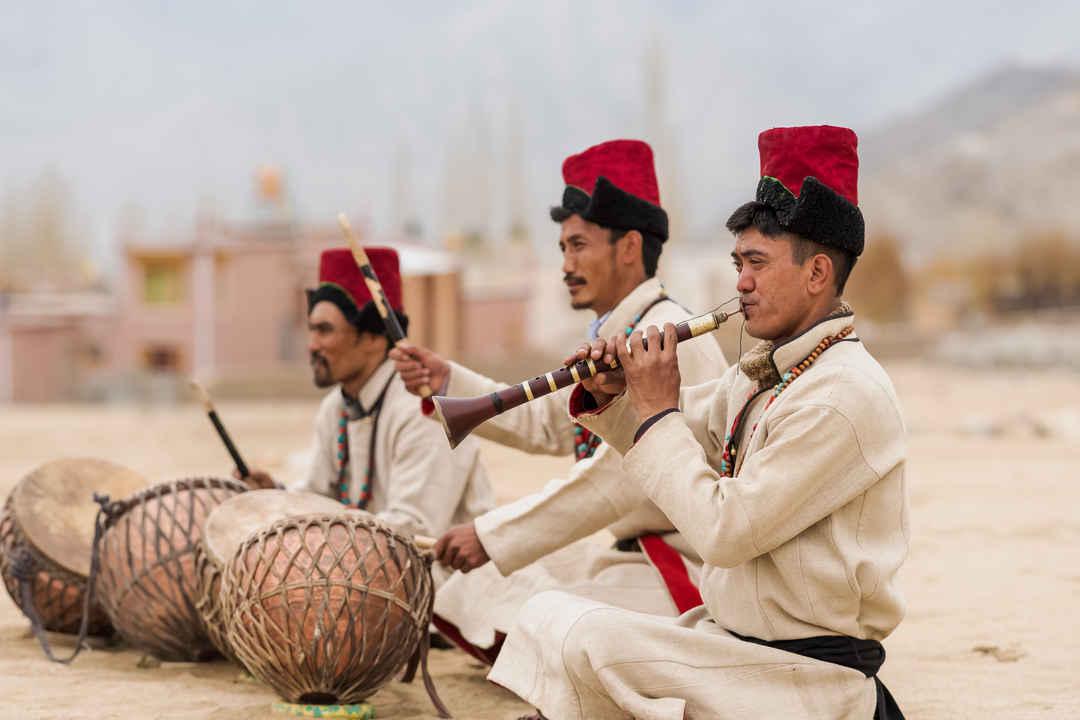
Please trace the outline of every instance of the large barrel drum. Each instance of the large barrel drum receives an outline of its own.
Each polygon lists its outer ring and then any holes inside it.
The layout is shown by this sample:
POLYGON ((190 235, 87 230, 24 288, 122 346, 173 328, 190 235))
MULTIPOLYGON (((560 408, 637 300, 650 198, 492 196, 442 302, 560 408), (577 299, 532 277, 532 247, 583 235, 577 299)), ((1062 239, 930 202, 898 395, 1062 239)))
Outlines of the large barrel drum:
POLYGON ((246 491, 246 485, 230 480, 212 478, 179 479, 152 487, 116 503, 112 508, 101 543, 98 589, 105 610, 116 629, 127 642, 164 660, 202 660, 217 654, 196 608, 199 587, 195 569, 195 551, 206 519, 213 509, 228 499, 246 491))
MULTIPOLYGON (((356 703, 370 695, 404 666, 421 649, 426 651, 426 635, 430 618, 433 589, 429 556, 422 556, 408 538, 393 532, 365 513, 351 511, 345 514, 318 514, 281 520, 243 541, 225 569, 222 598, 229 643, 238 658, 255 677, 274 688, 286 700, 299 703, 356 703)), ((433 686, 428 688, 438 705, 433 686)))
MULTIPOLYGON (((131 495, 149 484, 141 475, 113 463, 92 458, 74 458, 53 461, 39 467, 20 480, 8 497, 0 514, 0 570, 5 586, 18 607, 28 614, 21 580, 16 576, 20 563, 28 578, 31 603, 45 630, 67 633, 78 633, 82 617, 98 506, 93 498, 95 492, 116 498, 131 495)), ((90 634, 109 634, 112 627, 98 600, 91 605, 88 629, 90 634)))
POLYGON ((195 549, 195 565, 199 588, 196 606, 204 622, 209 639, 220 652, 234 662, 238 662, 227 641, 220 597, 222 576, 225 565, 243 541, 254 532, 269 526, 276 520, 307 513, 322 513, 331 514, 346 511, 341 503, 329 497, 306 492, 291 492, 275 489, 260 489, 239 494, 225 501, 211 512, 206 520, 201 539, 195 549))

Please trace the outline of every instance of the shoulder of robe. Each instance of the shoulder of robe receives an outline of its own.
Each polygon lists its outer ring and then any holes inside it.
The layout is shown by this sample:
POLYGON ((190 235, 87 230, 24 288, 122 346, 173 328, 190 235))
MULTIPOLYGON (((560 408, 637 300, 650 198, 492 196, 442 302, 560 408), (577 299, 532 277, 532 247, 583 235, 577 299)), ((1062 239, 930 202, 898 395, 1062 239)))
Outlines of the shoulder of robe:
POLYGON ((826 351, 815 365, 815 369, 794 382, 792 387, 802 383, 804 396, 812 403, 830 407, 847 417, 853 424, 856 433, 861 435, 865 433, 903 431, 903 421, 899 401, 890 378, 883 368, 867 351, 861 342, 841 342, 826 351))

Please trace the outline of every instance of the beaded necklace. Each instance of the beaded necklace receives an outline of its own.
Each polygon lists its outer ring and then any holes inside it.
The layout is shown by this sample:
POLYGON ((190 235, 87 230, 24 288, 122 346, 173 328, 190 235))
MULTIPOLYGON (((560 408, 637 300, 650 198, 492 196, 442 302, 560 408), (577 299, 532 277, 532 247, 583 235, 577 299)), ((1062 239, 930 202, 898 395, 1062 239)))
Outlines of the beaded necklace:
MULTIPOLYGON (((854 330, 854 326, 848 326, 835 335, 824 338, 808 356, 781 376, 780 382, 774 386, 758 421, 773 402, 791 383, 811 366, 825 350, 835 343, 845 338, 854 330)), ((720 475, 726 477, 733 477, 734 469, 734 459, 737 453, 736 437, 744 415, 751 402, 761 391, 752 391, 735 417, 730 430, 724 439, 724 448, 720 463, 720 475)), ((753 436, 758 424, 756 421, 747 438, 747 445, 753 436)))
POLYGON ((347 430, 349 415, 347 406, 343 406, 338 425, 339 430, 337 455, 338 465, 338 478, 337 486, 339 499, 345 506, 365 509, 372 496, 371 486, 375 472, 376 437, 381 406, 390 384, 397 372, 394 372, 386 383, 370 410, 360 417, 374 416, 369 444, 368 463, 361 489, 360 496, 355 505, 351 504, 350 495, 349 450, 347 430))
MULTIPOLYGON (((591 457, 602 443, 602 439, 579 425, 575 425, 573 430, 575 446, 575 460, 579 461, 591 457)), ((630 325, 625 328, 625 336, 631 335, 643 316, 657 304, 667 299, 666 291, 661 284, 659 297, 656 298, 635 315, 630 325)))

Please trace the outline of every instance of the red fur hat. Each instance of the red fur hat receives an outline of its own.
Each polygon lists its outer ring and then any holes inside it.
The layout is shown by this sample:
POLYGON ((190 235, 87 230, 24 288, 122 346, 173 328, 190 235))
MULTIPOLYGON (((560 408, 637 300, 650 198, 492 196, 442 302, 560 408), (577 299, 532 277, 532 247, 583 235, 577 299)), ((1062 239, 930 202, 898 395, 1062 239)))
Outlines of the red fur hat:
MULTIPOLYGON (((373 299, 361 272, 348 248, 335 248, 323 252, 320 258, 318 287, 309 293, 309 308, 322 299, 336 303, 347 317, 352 318, 373 299)), ((403 311, 401 283, 398 254, 394 249, 386 247, 364 247, 365 252, 393 310, 403 311)))
POLYGON ((761 133, 758 140, 760 156, 761 178, 758 183, 757 200, 773 208, 781 225, 791 232, 821 244, 837 247, 858 256, 864 248, 864 221, 858 206, 857 182, 858 172, 857 136, 851 129, 832 126, 803 126, 771 129, 761 133))
POLYGON ((660 200, 652 149, 644 141, 623 139, 606 142, 591 147, 581 153, 567 157, 562 164, 563 177, 566 185, 576 187, 591 194, 598 178, 603 175, 617 187, 625 192, 659 206, 660 200))
POLYGON ((562 166, 565 188, 561 207, 603 227, 647 231, 666 241, 668 230, 667 214, 661 206, 652 150, 646 142, 622 139, 606 142, 589 148, 581 153, 567 157, 562 166))

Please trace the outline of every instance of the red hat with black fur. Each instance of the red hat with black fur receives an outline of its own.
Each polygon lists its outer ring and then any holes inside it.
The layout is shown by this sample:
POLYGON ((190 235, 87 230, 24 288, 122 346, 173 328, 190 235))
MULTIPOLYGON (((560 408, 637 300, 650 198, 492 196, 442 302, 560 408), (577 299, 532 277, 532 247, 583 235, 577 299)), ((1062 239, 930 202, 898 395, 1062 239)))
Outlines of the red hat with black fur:
POLYGON ((561 206, 554 209, 564 215, 568 212, 605 227, 652 233, 663 242, 668 237, 668 217, 661 206, 652 150, 646 142, 622 139, 606 142, 589 148, 581 153, 567 157, 562 166, 565 187, 561 206))
MULTIPOLYGON (((317 302, 325 300, 335 303, 351 323, 356 324, 366 309, 377 313, 372 296, 349 248, 335 248, 323 252, 320 258, 318 287, 307 291, 309 313, 317 302)), ((385 293, 389 304, 399 315, 403 315, 402 292, 398 253, 391 247, 364 247, 371 265, 385 293)))
POLYGON ((756 200, 774 209, 781 226, 786 230, 812 241, 844 250, 858 257, 864 249, 864 220, 857 203, 858 159, 856 134, 848 128, 825 125, 777 128, 762 132, 758 138, 761 173, 756 195, 756 200))

